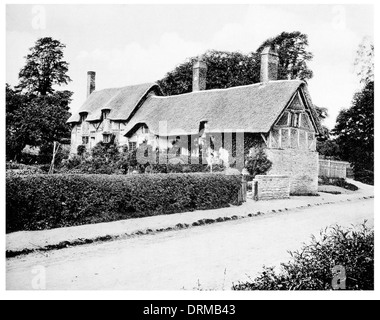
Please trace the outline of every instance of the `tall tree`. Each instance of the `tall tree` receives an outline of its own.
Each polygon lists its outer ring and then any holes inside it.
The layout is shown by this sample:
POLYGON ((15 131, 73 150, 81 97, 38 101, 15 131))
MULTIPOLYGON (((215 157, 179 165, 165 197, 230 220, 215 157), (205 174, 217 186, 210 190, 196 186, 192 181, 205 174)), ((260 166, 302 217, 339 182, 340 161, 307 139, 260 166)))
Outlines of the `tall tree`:
POLYGON ((19 111, 27 107, 27 97, 24 95, 19 93, 12 89, 10 85, 6 84, 6 155, 7 159, 12 160, 17 159, 21 153, 22 150, 25 146, 25 141, 27 136, 27 132, 21 131, 19 125, 19 121, 22 117, 19 111))
POLYGON ((357 69, 357 73, 363 88, 354 95, 351 107, 340 112, 337 118, 337 123, 332 132, 336 137, 336 141, 339 147, 341 158, 348 161, 352 164, 354 170, 355 178, 360 181, 372 184, 374 183, 374 45, 365 37, 357 50, 357 54, 354 65, 357 69))
POLYGON ((49 153, 44 157, 45 162, 49 162, 51 150, 54 141, 59 141, 70 137, 70 128, 66 121, 70 115, 69 108, 72 92, 68 91, 60 91, 44 96, 37 96, 33 94, 21 93, 13 89, 8 85, 6 85, 6 155, 9 160, 20 160, 22 151, 26 145, 40 147, 43 153, 49 153))
POLYGON ((359 46, 354 64, 358 75, 362 83, 366 83, 374 81, 374 46, 372 42, 366 37, 365 37, 359 46))
POLYGON ((313 78, 313 72, 308 68, 307 63, 312 60, 313 54, 307 50, 308 44, 308 36, 298 31, 295 32, 283 32, 277 36, 266 40, 262 44, 257 50, 257 53, 261 53, 264 48, 269 45, 276 47, 279 55, 279 63, 278 78, 283 80, 288 79, 300 79, 305 80, 313 78))
POLYGON ((66 46, 59 41, 53 39, 50 37, 40 38, 35 44, 34 47, 30 48, 30 52, 26 57, 26 64, 19 73, 19 83, 18 88, 28 92, 40 95, 50 94, 54 92, 53 86, 56 85, 68 84, 71 80, 67 74, 68 70, 68 63, 63 60, 63 50, 66 46))
MULTIPOLYGON (((206 89, 219 89, 251 84, 259 81, 260 73, 259 75, 260 61, 255 53, 251 53, 246 55, 239 52, 230 52, 211 50, 202 55, 202 60, 206 62, 207 66, 207 78, 206 89)), ((174 95, 192 92, 192 77, 193 63, 199 57, 193 57, 179 65, 162 79, 157 82, 166 95, 174 95)))
MULTIPOLYGON (((311 52, 307 51, 308 41, 307 35, 297 32, 288 33, 285 32, 273 38, 267 40, 254 52, 243 54, 239 52, 230 52, 210 50, 205 53, 201 56, 207 65, 207 80, 206 89, 227 88, 231 87, 256 83, 260 81, 260 53, 266 45, 274 45, 278 47, 279 59, 279 79, 310 79, 314 73, 307 67, 307 62, 311 60, 313 56, 311 52)), ((173 95, 187 93, 192 91, 192 66, 197 57, 191 57, 168 73, 158 83, 166 95, 173 95)))
POLYGON ((337 123, 333 131, 337 138, 337 142, 340 149, 342 158, 350 162, 353 166, 356 179, 364 182, 373 184, 374 174, 374 82, 372 81, 367 83, 361 91, 355 94, 353 100, 351 108, 341 111, 337 118, 337 123))
POLYGON ((63 51, 65 45, 49 37, 38 39, 34 47, 30 48, 30 52, 26 57, 26 64, 21 70, 19 74, 19 84, 16 88, 17 90, 12 89, 7 83, 6 88, 6 132, 7 158, 20 160, 23 148, 27 145, 39 147, 44 152, 48 154, 44 161, 49 161, 49 159, 54 141, 59 141, 70 136, 70 127, 65 123, 69 116, 69 104, 71 100, 72 92, 68 91, 55 91, 53 87, 55 85, 59 86, 68 83, 72 79, 67 75, 68 69, 68 63, 63 60, 63 51))

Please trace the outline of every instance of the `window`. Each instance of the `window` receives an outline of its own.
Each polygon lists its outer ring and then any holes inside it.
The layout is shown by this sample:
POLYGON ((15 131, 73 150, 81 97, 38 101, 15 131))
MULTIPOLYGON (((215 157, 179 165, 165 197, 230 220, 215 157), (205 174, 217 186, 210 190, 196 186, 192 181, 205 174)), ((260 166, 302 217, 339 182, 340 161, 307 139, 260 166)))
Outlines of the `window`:
POLYGON ((85 121, 87 117, 87 113, 81 113, 80 116, 80 121, 83 122, 85 121))
POLYGON ((87 145, 89 142, 89 137, 87 136, 83 136, 82 139, 82 143, 83 145, 87 145))
POLYGON ((110 143, 111 141, 111 134, 104 134, 103 137, 103 143, 110 143))
POLYGON ((144 134, 148 134, 149 132, 149 130, 147 126, 142 126, 142 133, 144 134))
POLYGON ((133 151, 136 150, 137 146, 137 143, 135 142, 129 142, 128 147, 129 151, 133 151))
POLYGON ((309 116, 305 113, 303 114, 302 115, 301 122, 300 126, 303 128, 307 129, 311 129, 312 128, 310 124, 309 116))
POLYGON ((103 110, 102 113, 102 117, 103 119, 107 119, 108 116, 110 112, 110 110, 103 110))
POLYGON ((300 123, 300 118, 301 114, 299 113, 294 113, 292 117, 292 127, 297 127, 295 128, 299 127, 300 123))

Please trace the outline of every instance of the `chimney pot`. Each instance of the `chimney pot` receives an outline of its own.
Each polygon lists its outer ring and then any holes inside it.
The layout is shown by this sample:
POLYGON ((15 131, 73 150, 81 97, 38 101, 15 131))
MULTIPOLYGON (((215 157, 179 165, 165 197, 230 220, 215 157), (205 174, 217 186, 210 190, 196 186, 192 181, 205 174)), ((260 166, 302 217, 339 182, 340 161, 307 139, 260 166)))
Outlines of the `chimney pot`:
POLYGON ((96 73, 93 71, 88 71, 87 74, 87 98, 95 89, 95 77, 96 73))
POLYGON ((193 67, 193 92, 198 91, 204 90, 206 89, 206 85, 207 67, 206 63, 200 59, 199 59, 194 62, 193 67))
POLYGON ((277 80, 278 78, 278 71, 279 57, 276 48, 273 49, 271 46, 266 46, 263 50, 261 54, 261 63, 260 78, 260 82, 264 83, 273 80, 277 80))

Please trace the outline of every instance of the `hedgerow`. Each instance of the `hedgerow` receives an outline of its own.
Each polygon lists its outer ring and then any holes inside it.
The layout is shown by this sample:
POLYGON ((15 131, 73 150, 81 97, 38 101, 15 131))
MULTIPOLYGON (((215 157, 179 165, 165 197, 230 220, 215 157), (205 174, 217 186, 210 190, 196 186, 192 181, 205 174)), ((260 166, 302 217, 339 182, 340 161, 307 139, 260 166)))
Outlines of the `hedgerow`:
POLYGON ((291 253, 291 262, 281 264, 281 268, 278 273, 274 267, 265 267, 259 276, 249 282, 237 284, 233 286, 232 290, 329 290, 336 289, 357 290, 374 290, 374 230, 367 227, 365 223, 359 227, 347 229, 337 226, 324 230, 321 234, 319 239, 313 237, 311 243, 305 246, 299 251, 291 253))
POLYGON ((238 204, 238 193, 241 186, 240 177, 217 174, 156 174, 134 175, 57 175, 6 176, 6 233, 25 230, 40 230, 79 225, 113 221, 155 215, 169 214, 190 211, 226 207, 230 204, 238 204))

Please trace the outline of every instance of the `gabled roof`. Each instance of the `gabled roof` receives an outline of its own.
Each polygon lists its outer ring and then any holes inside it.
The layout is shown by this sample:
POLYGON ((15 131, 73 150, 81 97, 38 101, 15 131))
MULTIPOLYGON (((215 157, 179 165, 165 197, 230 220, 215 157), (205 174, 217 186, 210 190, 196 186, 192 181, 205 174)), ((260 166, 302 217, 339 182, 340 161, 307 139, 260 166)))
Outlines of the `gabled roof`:
POLYGON ((138 85, 122 87, 123 88, 114 88, 95 91, 90 95, 80 109, 75 113, 73 113, 67 122, 70 123, 80 122, 80 113, 87 113, 86 121, 96 121, 101 119, 102 110, 110 110, 109 119, 114 120, 127 120, 143 98, 151 91, 154 90, 160 94, 160 90, 157 84, 153 83, 147 83, 138 85))
POLYGON ((270 131, 275 122, 284 110, 293 96, 299 89, 303 90, 310 108, 314 109, 307 91, 305 82, 298 80, 284 80, 223 89, 207 90, 172 96, 150 96, 127 124, 126 132, 132 132, 137 125, 145 123, 153 134, 159 134, 159 128, 167 126, 167 135, 198 134, 200 122, 207 121, 209 132, 216 132, 241 131, 255 133, 265 133, 270 131))

